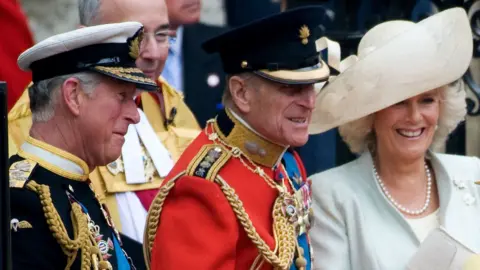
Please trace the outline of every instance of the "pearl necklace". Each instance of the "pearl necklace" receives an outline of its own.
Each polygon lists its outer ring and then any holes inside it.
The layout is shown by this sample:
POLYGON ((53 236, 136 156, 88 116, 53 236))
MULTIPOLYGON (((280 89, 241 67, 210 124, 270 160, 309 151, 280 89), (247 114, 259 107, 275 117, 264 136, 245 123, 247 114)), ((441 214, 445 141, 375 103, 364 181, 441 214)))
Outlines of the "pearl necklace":
POLYGON ((427 193, 425 202, 424 206, 420 209, 414 210, 409 209, 397 202, 391 195, 387 189, 384 183, 379 176, 376 168, 374 164, 373 167, 373 171, 374 175, 380 186, 382 190, 391 203, 398 209, 402 212, 412 215, 419 215, 425 212, 427 209, 430 203, 431 197, 431 190, 432 180, 430 170, 427 164, 425 162, 425 169, 427 177, 427 193))

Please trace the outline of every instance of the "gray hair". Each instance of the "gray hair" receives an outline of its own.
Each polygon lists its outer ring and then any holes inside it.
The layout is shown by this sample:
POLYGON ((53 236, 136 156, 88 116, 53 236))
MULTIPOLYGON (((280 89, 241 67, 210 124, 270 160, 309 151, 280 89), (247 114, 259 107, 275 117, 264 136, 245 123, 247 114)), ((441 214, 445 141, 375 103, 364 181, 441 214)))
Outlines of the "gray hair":
POLYGON ((28 90, 30 101, 30 107, 32 114, 32 122, 44 122, 48 121, 53 117, 55 110, 55 106, 58 100, 59 90, 62 84, 68 79, 73 77, 80 81, 82 90, 88 95, 91 95, 98 84, 100 83, 102 75, 90 72, 82 72, 73 74, 58 76, 53 78, 40 81, 30 86, 28 90))
MULTIPOLYGON (((434 151, 442 148, 448 136, 457 126, 461 122, 465 119, 466 113, 466 94, 463 79, 456 82, 439 88, 441 98, 440 103, 440 113, 438 121, 438 126, 435 132, 430 149, 434 151)), ((376 138, 373 130, 374 114, 372 114, 367 116, 345 124, 339 127, 339 133, 350 149, 354 153, 360 154, 368 150, 375 152, 376 144, 376 138)))
POLYGON ((80 24, 86 26, 91 26, 97 24, 97 17, 99 13, 100 5, 100 1, 102 0, 79 0, 78 7, 79 14, 80 24))

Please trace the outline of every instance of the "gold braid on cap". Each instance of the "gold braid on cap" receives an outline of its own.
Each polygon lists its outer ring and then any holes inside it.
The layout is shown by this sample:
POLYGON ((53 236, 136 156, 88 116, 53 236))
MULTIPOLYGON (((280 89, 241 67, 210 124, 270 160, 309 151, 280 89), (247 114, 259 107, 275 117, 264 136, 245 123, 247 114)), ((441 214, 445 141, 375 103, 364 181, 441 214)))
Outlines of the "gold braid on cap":
POLYGON ((71 203, 72 209, 71 213, 74 235, 74 239, 70 239, 64 224, 53 203, 51 197, 50 188, 46 185, 37 184, 33 179, 25 185, 28 189, 38 194, 44 213, 45 218, 49 228, 64 253, 67 257, 67 264, 65 269, 70 269, 76 258, 79 249, 81 252, 81 270, 97 269, 104 270, 112 270, 111 264, 107 261, 104 261, 93 237, 89 230, 87 217, 78 203, 71 203))
POLYGON ((129 56, 133 58, 133 59, 137 59, 139 57, 140 53, 140 49, 141 43, 143 39, 144 32, 144 28, 142 27, 141 27, 132 38, 129 42, 129 56))

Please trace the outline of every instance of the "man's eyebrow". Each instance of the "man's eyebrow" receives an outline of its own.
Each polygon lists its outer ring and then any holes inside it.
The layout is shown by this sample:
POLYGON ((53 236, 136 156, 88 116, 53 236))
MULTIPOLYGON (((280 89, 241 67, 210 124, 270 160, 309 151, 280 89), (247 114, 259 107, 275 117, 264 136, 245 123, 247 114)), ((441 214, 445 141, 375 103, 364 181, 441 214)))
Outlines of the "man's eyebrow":
POLYGON ((155 30, 155 32, 161 31, 165 31, 169 30, 170 26, 169 24, 165 24, 158 26, 155 30))

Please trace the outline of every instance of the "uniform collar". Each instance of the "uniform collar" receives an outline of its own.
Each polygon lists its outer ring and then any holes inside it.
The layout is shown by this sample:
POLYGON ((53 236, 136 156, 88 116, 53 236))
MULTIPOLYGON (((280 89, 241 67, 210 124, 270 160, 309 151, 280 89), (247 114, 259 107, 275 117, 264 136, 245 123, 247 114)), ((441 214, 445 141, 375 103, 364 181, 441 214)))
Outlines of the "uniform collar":
POLYGON ((88 180, 89 169, 87 164, 83 160, 72 154, 46 143, 33 138, 29 136, 22 145, 18 153, 18 155, 26 159, 35 161, 36 162, 46 169, 56 174, 72 180, 83 181, 88 180))
POLYGON ((223 142, 224 141, 229 147, 236 147, 240 149, 242 153, 254 162, 261 165, 271 168, 279 164, 288 146, 283 146, 272 142, 253 129, 248 123, 235 113, 228 109, 224 109, 218 114, 213 128, 223 142))

